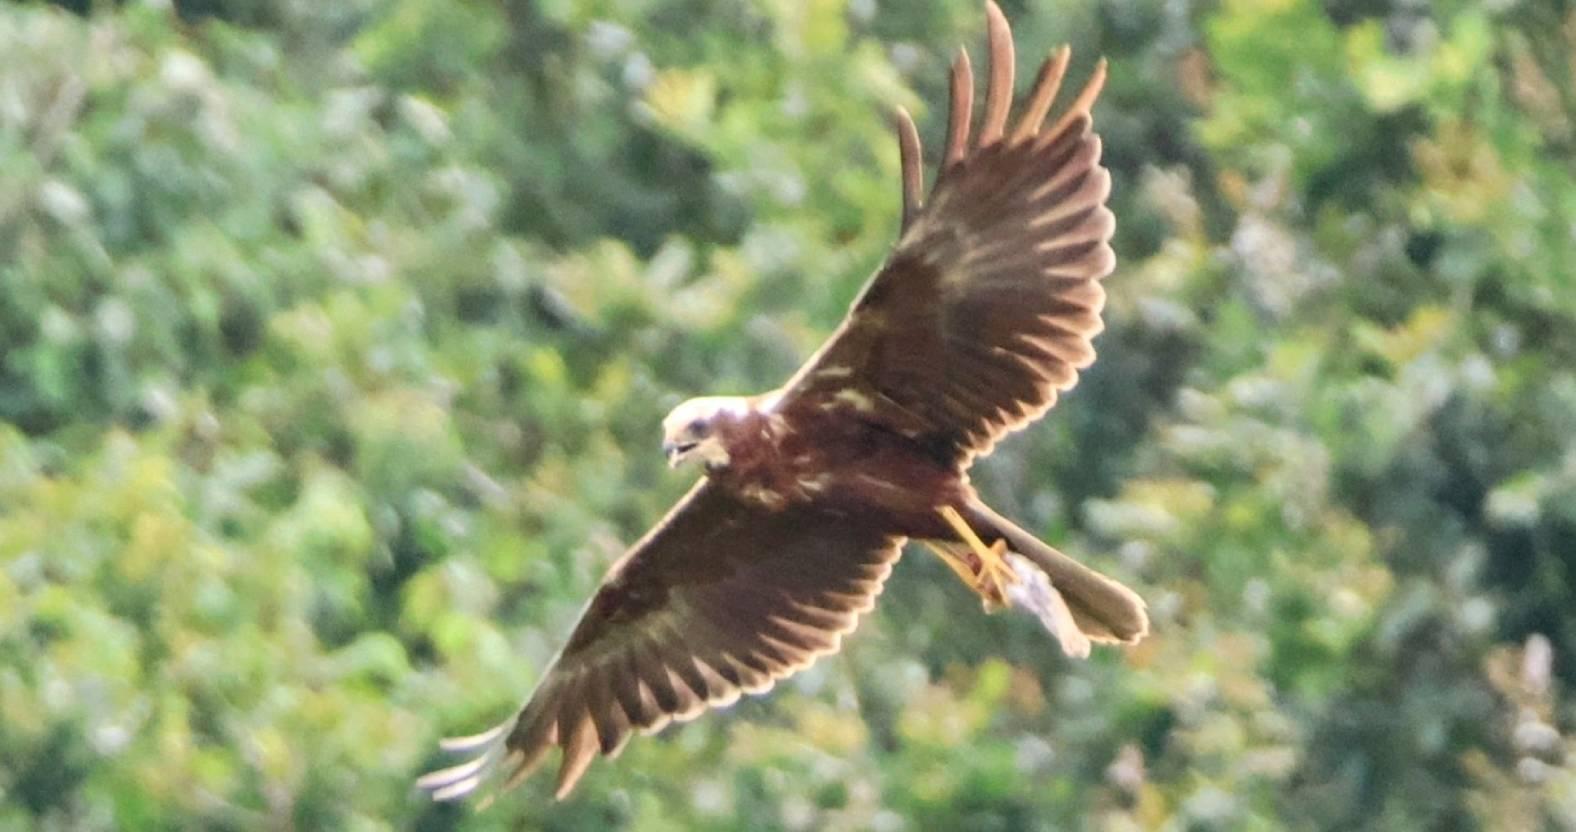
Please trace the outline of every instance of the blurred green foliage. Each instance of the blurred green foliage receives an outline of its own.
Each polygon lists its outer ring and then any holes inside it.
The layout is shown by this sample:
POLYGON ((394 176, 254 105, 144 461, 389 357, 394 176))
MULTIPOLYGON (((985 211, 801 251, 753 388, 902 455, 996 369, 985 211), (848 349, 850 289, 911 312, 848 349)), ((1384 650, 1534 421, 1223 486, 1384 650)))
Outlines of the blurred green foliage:
POLYGON ((1217 3, 1007 1, 1025 73, 1055 43, 1073 42, 1075 78, 1107 54, 1113 77, 1098 112, 1121 225, 1102 359, 1052 415, 979 466, 975 479, 994 504, 1144 589, 1156 631, 1141 647, 1066 662, 1028 617, 986 616, 938 563, 912 556, 845 652, 762 698, 632 746, 558 806, 536 780, 484 813, 425 803, 410 780, 442 760, 433 741, 499 721, 525 696, 605 568, 687 485, 655 453, 659 416, 683 396, 770 388, 818 344, 895 236, 898 158, 885 114, 907 105, 937 146, 949 50, 981 39, 975 0, 906 4, 869 0, 164 1, 0 6, 0 828, 651 829, 1576 829, 1576 698, 1576 264, 1576 11, 1564 0, 1223 0, 1217 3))

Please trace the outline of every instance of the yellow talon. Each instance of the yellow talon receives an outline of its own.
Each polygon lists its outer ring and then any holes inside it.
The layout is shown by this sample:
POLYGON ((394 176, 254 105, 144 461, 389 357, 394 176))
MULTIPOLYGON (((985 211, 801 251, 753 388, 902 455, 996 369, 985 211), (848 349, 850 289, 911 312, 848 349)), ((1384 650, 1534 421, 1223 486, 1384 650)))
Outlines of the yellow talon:
POLYGON ((929 541, 923 541, 924 545, 928 548, 956 573, 963 582, 972 586, 977 582, 978 577, 967 562, 940 544, 929 541))
POLYGON ((999 539, 990 545, 984 543, 956 510, 950 506, 943 506, 938 510, 942 516, 979 560, 980 565, 977 573, 967 567, 953 554, 933 545, 932 549, 982 596, 988 609, 1006 606, 1006 587, 1017 582, 1018 578, 1015 572, 1005 561, 1006 541, 999 539))

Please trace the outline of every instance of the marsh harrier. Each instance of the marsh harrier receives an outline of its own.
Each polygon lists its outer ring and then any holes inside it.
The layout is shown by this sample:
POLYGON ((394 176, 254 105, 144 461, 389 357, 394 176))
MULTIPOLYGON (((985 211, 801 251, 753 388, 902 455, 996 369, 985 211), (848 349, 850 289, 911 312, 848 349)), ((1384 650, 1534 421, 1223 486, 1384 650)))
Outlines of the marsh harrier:
POLYGON ((1069 654, 1087 654, 1090 642, 1134 643, 1148 632, 1145 606, 1136 593, 1055 550, 987 507, 969 483, 968 468, 1003 436, 1036 420, 1095 358, 1090 340, 1102 329, 1103 278, 1113 270, 1113 216, 1104 204, 1111 186, 1090 112, 1105 79, 1103 62, 1061 115, 1046 124, 1071 54, 1065 46, 1046 59, 1020 116, 1009 121, 1015 58, 1010 30, 999 8, 988 3, 989 75, 979 129, 971 138, 973 79, 966 50, 952 64, 949 126, 939 176, 924 198, 920 143, 912 118, 898 110, 903 209, 899 240, 833 335, 784 386, 760 396, 699 398, 680 405, 663 421, 663 449, 672 465, 699 464, 705 474, 671 512, 612 566, 530 699, 512 719, 485 734, 444 743, 475 758, 419 780, 436 799, 456 799, 502 772, 508 787, 527 776, 554 746, 562 750, 556 794, 566 796, 597 754, 615 755, 634 731, 648 733, 767 688, 832 651, 872 605, 907 538, 926 543, 993 608, 1017 603, 1039 613, 1069 654))

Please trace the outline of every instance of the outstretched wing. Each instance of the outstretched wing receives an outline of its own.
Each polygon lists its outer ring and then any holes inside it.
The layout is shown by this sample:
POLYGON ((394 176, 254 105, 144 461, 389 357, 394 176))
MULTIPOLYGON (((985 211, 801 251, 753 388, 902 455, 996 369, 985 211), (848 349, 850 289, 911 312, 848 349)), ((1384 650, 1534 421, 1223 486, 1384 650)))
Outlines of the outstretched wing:
POLYGON ((498 771, 508 772, 504 789, 526 777, 555 745, 564 751, 557 779, 557 796, 567 795, 597 753, 615 755, 634 731, 655 732, 670 722, 691 719, 708 708, 732 703, 743 693, 758 693, 839 647, 842 636, 853 630, 860 614, 871 608, 903 542, 857 518, 805 507, 770 513, 736 500, 704 479, 650 532, 611 567, 566 644, 527 703, 513 719, 478 737, 444 743, 451 750, 478 752, 472 761, 422 777, 418 784, 441 800, 465 796, 498 771))
POLYGON ((779 407, 842 408, 922 441, 942 457, 962 464, 989 451, 1000 437, 1038 418, 1095 358, 1091 340, 1103 327, 1100 315, 1105 296, 1099 281, 1112 271, 1114 218, 1104 203, 1110 190, 1110 176, 1100 164, 1101 142, 1092 129, 1090 109, 1104 82, 1104 62, 1069 107, 1047 130, 1043 125, 1066 69, 1070 52, 1064 47, 1047 59, 1018 121, 1008 129, 1014 62, 1011 32, 998 7, 988 3, 990 70, 983 118, 978 135, 970 142, 973 79, 966 51, 953 64, 950 126, 942 167, 928 202, 922 202, 920 144, 911 117, 899 110, 898 125, 903 171, 903 231, 894 251, 861 294, 837 332, 784 387, 779 407))

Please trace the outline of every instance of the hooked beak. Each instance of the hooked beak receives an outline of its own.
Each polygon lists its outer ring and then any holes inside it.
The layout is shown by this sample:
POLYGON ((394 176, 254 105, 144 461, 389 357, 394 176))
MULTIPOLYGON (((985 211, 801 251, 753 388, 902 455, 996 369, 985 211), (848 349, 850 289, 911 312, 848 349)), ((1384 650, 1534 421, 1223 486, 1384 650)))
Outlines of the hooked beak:
POLYGON ((695 448, 698 443, 692 442, 684 442, 664 441, 661 446, 670 468, 676 468, 684 454, 695 448))

